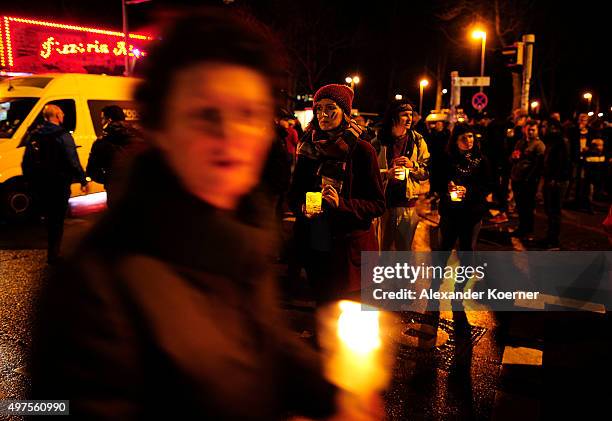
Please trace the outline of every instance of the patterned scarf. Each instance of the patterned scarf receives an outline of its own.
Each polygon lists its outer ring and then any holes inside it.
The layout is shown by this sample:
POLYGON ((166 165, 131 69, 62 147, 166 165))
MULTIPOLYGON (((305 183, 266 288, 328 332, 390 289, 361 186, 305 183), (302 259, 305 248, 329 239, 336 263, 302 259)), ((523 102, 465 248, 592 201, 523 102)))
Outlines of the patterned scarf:
POLYGON ((482 156, 478 153, 474 153, 473 150, 464 153, 460 153, 454 164, 455 173, 458 177, 462 178, 466 178, 474 174, 476 170, 479 166, 482 160, 482 156))

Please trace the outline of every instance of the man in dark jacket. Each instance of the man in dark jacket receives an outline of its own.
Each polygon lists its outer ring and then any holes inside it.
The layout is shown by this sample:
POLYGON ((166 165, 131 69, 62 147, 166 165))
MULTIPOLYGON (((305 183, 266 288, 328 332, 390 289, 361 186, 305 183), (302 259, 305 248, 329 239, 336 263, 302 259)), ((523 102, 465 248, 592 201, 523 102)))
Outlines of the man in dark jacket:
POLYGON ((543 142, 539 139, 537 122, 531 121, 527 123, 527 138, 518 142, 511 157, 512 165, 511 173, 512 187, 514 194, 519 217, 519 226, 517 230, 513 232, 513 236, 520 237, 527 237, 534 232, 534 214, 536 205, 535 198, 538 184, 541 176, 544 158, 545 146, 543 142))
POLYGON ((125 115, 123 110, 118 105, 111 105, 103 108, 101 112, 101 120, 103 128, 103 135, 93 143, 87 166, 87 175, 97 182, 103 184, 107 193, 107 204, 113 203, 115 197, 111 199, 113 188, 112 182, 114 177, 113 168, 117 166, 118 161, 129 154, 129 149, 137 143, 142 143, 139 135, 134 128, 125 121, 125 115))
POLYGON ((563 197, 568 186, 571 170, 569 156, 569 147, 567 139, 563 137, 560 123, 554 120, 550 120, 547 133, 545 137, 546 148, 544 158, 543 167, 544 189, 544 205, 545 211, 548 217, 548 228, 546 238, 540 242, 539 247, 551 250, 560 248, 559 240, 561 225, 561 209, 563 197))
POLYGON ((26 148, 22 163, 22 168, 24 175, 31 183, 35 198, 39 203, 41 209, 46 218, 46 222, 48 234, 48 249, 47 260, 51 265, 56 262, 60 254, 60 247, 63 234, 64 219, 67 209, 71 183, 76 179, 81 185, 84 192, 86 188, 87 180, 76 151, 76 147, 73 137, 61 125, 64 119, 64 112, 56 105, 50 104, 45 106, 42 113, 44 121, 32 130, 20 145, 26 148))

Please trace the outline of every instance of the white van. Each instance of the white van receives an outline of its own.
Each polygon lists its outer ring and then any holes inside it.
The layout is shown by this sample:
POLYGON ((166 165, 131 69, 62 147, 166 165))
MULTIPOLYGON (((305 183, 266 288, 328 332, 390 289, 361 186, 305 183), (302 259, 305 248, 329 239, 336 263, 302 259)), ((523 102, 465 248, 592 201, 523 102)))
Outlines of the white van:
MULTIPOLYGON (((60 106, 65 115, 63 126, 73 134, 81 164, 86 167, 91 147, 94 141, 101 133, 100 113, 103 107, 113 104, 121 106, 125 111, 127 120, 137 120, 137 111, 131 95, 139 79, 101 75, 76 74, 42 74, 29 76, 10 78, 0 82, 0 211, 13 218, 27 215, 32 209, 32 198, 27 185, 22 175, 21 163, 25 148, 17 148, 30 126, 42 120, 41 113, 44 106, 51 103, 60 106)), ((91 182, 90 193, 102 191, 103 187, 91 182)), ((82 194, 78 185, 72 185, 72 196, 82 194)))

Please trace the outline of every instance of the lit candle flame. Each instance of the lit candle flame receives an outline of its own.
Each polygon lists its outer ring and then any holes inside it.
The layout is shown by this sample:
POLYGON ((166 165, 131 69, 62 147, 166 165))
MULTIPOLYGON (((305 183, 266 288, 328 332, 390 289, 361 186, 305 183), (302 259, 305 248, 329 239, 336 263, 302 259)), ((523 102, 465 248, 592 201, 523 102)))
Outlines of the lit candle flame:
POLYGON ((378 349, 381 347, 379 319, 380 313, 377 311, 362 311, 361 304, 355 302, 343 300, 339 304, 341 313, 338 319, 338 324, 337 331, 339 337, 346 346, 352 351, 358 354, 366 354, 378 349))

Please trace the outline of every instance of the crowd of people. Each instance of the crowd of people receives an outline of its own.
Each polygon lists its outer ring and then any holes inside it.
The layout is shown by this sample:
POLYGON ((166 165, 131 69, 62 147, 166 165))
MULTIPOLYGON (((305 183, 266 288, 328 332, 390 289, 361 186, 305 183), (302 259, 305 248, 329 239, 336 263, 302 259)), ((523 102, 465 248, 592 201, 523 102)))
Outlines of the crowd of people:
MULTIPOLYGON (((449 228, 454 225, 462 227, 462 248, 474 248, 482 220, 494 224, 509 223, 509 213, 518 217, 518 227, 508 229, 509 233, 531 247, 552 250, 560 248, 561 210, 565 208, 593 214, 597 203, 607 202, 612 195, 612 149, 609 139, 610 128, 601 120, 580 112, 575 120, 561 122, 559 113, 551 113, 549 117, 531 116, 516 109, 508 119, 492 119, 485 113, 478 113, 468 122, 435 121, 428 124, 414 124, 417 117, 409 101, 392 101, 380 122, 373 124, 361 115, 344 116, 359 127, 361 139, 376 148, 387 208, 381 219, 373 221, 374 227, 381 227, 378 237, 380 250, 410 250, 419 218, 415 211, 417 201, 426 197, 433 199, 434 207, 439 206, 441 239, 432 242, 449 248, 449 228), (545 238, 534 239, 534 213, 538 203, 542 204, 548 223, 545 238)), ((292 162, 298 157, 288 149, 292 162)), ((309 133, 300 142, 306 142, 311 138, 309 133)))
POLYGON ((336 388, 322 374, 320 356, 288 332, 276 310, 276 292, 271 266, 274 256, 275 230, 286 211, 294 214, 293 263, 304 268, 318 305, 359 294, 361 251, 411 251, 420 217, 417 204, 426 199, 440 212, 438 250, 474 251, 483 220, 501 223, 508 219, 512 195, 520 225, 511 234, 526 240, 533 233, 538 192, 540 187, 549 221, 545 247, 558 248, 562 207, 568 199, 578 208, 592 212, 592 201, 608 195, 610 147, 605 133, 581 115, 576 125, 562 124, 555 116, 539 122, 517 111, 509 121, 490 121, 485 114, 476 115, 473 124, 415 123, 415 113, 409 101, 392 100, 379 125, 371 128, 364 117, 352 117, 353 90, 339 83, 323 86, 314 94, 313 119, 303 130, 290 111, 278 107, 282 73, 278 44, 258 22, 209 10, 175 16, 159 43, 151 50, 145 79, 136 92, 144 133, 132 132, 118 106, 102 110, 103 137, 94 144, 86 173, 78 162, 72 137, 61 129, 62 111, 52 105, 44 111, 45 122, 28 139, 26 156, 35 161, 43 158, 36 145, 47 141, 54 154, 65 155, 59 168, 37 169, 32 177, 41 191, 58 192, 51 205, 49 262, 56 261, 70 184, 75 178, 85 187, 88 175, 109 188, 111 206, 43 292, 33 350, 33 397, 44 399, 70 399, 71 411, 85 417, 134 419, 196 414, 217 419, 280 419, 290 413, 322 418, 333 413, 336 388), (131 156, 127 176, 114 170, 122 155, 131 156), (168 405, 154 405, 150 402, 172 402, 168 405))

